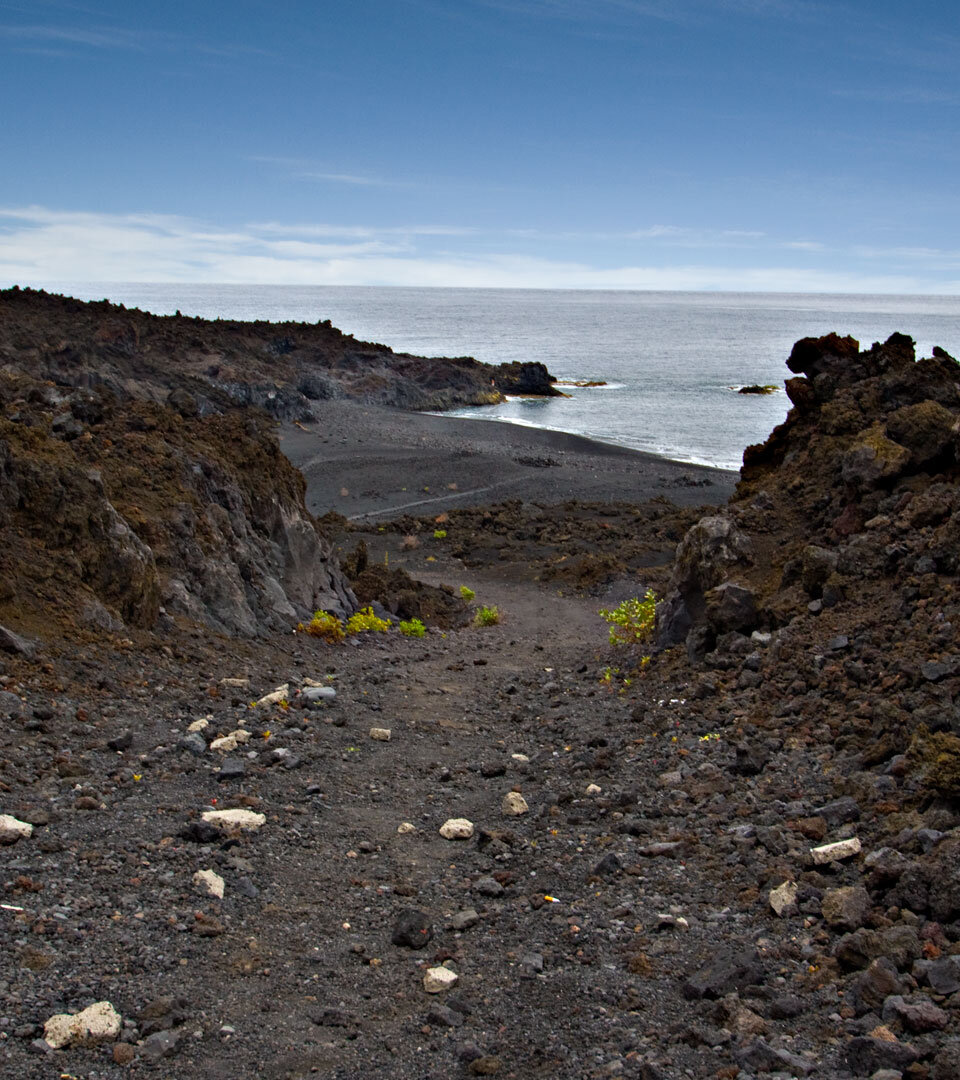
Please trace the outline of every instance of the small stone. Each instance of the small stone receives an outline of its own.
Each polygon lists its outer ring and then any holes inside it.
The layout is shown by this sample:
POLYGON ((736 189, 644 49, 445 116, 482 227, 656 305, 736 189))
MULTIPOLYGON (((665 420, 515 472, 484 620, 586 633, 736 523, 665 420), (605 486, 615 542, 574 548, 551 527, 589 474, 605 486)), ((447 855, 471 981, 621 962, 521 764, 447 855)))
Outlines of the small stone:
POLYGON ((468 1072, 474 1075, 493 1075, 500 1071, 501 1061, 499 1057, 491 1055, 487 1055, 471 1061, 468 1067, 468 1072))
POLYGON ((592 796, 598 795, 602 793, 602 789, 599 785, 592 783, 587 786, 585 790, 585 794, 592 796))
POLYGON ((216 827, 226 830, 235 828, 245 831, 255 831, 266 823, 266 815, 242 808, 217 811, 208 811, 202 814, 203 821, 216 827))
POLYGON ((305 704, 316 705, 332 702, 336 697, 336 691, 333 687, 327 686, 305 686, 300 692, 300 701, 305 704))
POLYGON ((832 928, 853 932, 862 926, 871 904, 869 894, 862 886, 846 887, 828 890, 824 893, 821 903, 822 916, 832 928))
POLYGON ((198 757, 204 755, 207 751, 207 744, 203 737, 198 732, 193 732, 182 737, 178 742, 178 747, 191 753, 198 757))
POLYGON ((200 894, 218 899, 223 899, 224 893, 224 879, 213 870, 208 869, 198 871, 194 874, 192 879, 195 890, 200 894))
POLYGON ((239 689, 244 689, 250 686, 250 678, 242 677, 225 677, 220 679, 220 685, 228 688, 239 689))
POLYGON ((525 764, 529 763, 530 759, 528 756, 522 753, 515 753, 511 755, 511 759, 521 764, 525 764))
POLYGON ((791 881, 786 881, 776 888, 770 891, 768 898, 771 907, 777 916, 783 917, 792 910, 796 912, 796 903, 799 890, 797 884, 791 881))
POLYGON ((0 817, 0 843, 7 844, 12 844, 21 839, 28 839, 32 834, 34 826, 3 813, 0 817))
POLYGON ((426 1019, 428 1024, 439 1027, 455 1028, 460 1027, 463 1023, 463 1017, 453 1009, 440 1005, 435 1005, 428 1013, 426 1019))
POLYGON ((844 840, 810 849, 813 862, 817 865, 826 865, 832 862, 848 859, 860 853, 862 844, 857 836, 844 840))
POLYGON ((391 944, 417 949, 425 947, 433 936, 433 932, 429 916, 426 912, 412 908, 408 908, 399 913, 391 938, 391 944))
POLYGON ((458 975, 448 968, 440 966, 427 969, 423 977, 424 990, 428 993, 435 994, 449 991, 458 981, 458 975))
POLYGON ((116 1040, 122 1028, 122 1018, 109 1001, 100 1001, 76 1014, 58 1014, 49 1018, 44 1025, 44 1039, 48 1046, 58 1049, 70 1044, 90 1046, 103 1042, 116 1040))
POLYGON ((887 998, 883 1005, 882 1018, 885 1022, 899 1021, 907 1031, 918 1033, 941 1030, 947 1026, 949 1018, 946 1012, 922 995, 914 995, 908 998, 896 995, 887 998))
POLYGON ((227 735, 213 740, 210 744, 210 749, 223 753, 229 753, 234 751, 241 745, 247 742, 250 737, 250 732, 243 729, 237 729, 227 735))
POLYGON ((107 744, 110 749, 120 752, 129 748, 133 742, 133 733, 132 729, 128 729, 117 736, 108 740, 107 744))
POLYGON ((472 908, 468 908, 456 913, 451 917, 449 927, 455 931, 462 931, 471 928, 479 922, 479 915, 476 910, 472 908))
POLYGON ((451 818, 444 822, 439 831, 441 836, 449 840, 466 840, 471 838, 474 834, 474 825, 470 820, 463 818, 451 818))
POLYGON ((243 779, 246 775, 246 764, 241 758, 228 758, 223 759, 217 778, 221 782, 230 780, 243 779))
POLYGON ((209 727, 210 721, 205 718, 201 718, 192 722, 187 728, 187 733, 198 733, 202 732, 209 727))
POLYGON ((125 1042, 119 1042, 114 1045, 112 1052, 114 1062, 119 1065, 124 1066, 130 1064, 134 1059, 136 1055, 134 1046, 125 1042))
POLYGON ((282 701, 287 699, 289 691, 289 684, 284 684, 255 702, 257 707, 277 704, 282 701))
POLYGON ((919 1054, 912 1046, 897 1041, 867 1036, 855 1037, 841 1049, 841 1062, 856 1076, 869 1076, 878 1070, 886 1068, 902 1071, 918 1059, 919 1054))
POLYGON ((416 832, 416 826, 409 822, 402 822, 397 828, 397 833, 400 835, 408 835, 416 832))
POLYGON ((164 1057, 172 1056, 179 1048, 182 1038, 181 1032, 176 1029, 155 1032, 145 1039, 141 1047, 141 1053, 148 1061, 157 1061, 164 1057))
POLYGON ((529 806, 521 793, 512 791, 506 794, 503 799, 501 809, 503 814, 507 816, 520 816, 529 812, 529 806))
POLYGON ((473 885, 473 890, 481 895, 493 898, 502 896, 504 892, 503 886, 494 878, 490 876, 485 876, 478 879, 473 885))
POLYGON ((390 741, 392 732, 391 729, 386 728, 372 727, 369 732, 369 736, 372 740, 379 741, 390 741))

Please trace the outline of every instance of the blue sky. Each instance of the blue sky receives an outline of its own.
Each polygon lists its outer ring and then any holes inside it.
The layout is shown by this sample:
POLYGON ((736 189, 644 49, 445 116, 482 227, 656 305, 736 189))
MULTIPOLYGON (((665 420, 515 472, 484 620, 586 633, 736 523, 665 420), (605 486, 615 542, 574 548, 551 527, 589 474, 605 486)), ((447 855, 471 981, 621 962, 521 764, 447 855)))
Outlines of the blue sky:
POLYGON ((960 161, 960 9, 944 2, 763 0, 158 0, 0 0, 0 149, 0 282, 149 281, 960 293, 960 235, 957 196, 960 161))

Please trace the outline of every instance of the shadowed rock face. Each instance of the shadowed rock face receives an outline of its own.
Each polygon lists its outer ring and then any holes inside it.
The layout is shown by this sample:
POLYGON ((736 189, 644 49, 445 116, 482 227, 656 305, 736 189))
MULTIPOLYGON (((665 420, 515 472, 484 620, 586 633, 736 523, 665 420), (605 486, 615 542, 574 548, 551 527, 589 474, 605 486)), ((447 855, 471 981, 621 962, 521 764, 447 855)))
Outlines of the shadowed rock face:
POLYGON ((202 418, 144 402, 118 401, 105 391, 66 390, 10 372, 0 375, 0 617, 43 639, 84 630, 120 632, 129 627, 151 628, 178 614, 225 633, 250 636, 288 628, 320 606, 341 612, 353 609, 354 598, 303 503, 303 479, 280 453, 267 417, 244 409, 202 418))

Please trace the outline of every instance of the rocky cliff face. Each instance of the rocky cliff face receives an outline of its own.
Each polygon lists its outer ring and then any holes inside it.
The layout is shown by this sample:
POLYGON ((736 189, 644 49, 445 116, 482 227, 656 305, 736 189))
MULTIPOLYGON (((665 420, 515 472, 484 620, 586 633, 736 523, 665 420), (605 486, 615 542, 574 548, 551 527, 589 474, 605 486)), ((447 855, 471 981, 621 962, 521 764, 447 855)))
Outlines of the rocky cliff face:
POLYGON ((803 339, 795 345, 787 364, 797 376, 785 384, 794 408, 764 444, 746 448, 738 490, 723 515, 701 521, 680 544, 669 597, 660 614, 661 643, 687 641, 692 653, 704 653, 725 633, 784 627, 798 614, 869 600, 874 594, 887 611, 912 610, 921 597, 957 575, 960 565, 960 364, 939 348, 932 357, 915 361, 913 339, 899 334, 862 352, 854 339, 833 334, 819 339, 803 339))
POLYGON ((472 358, 427 358, 395 353, 384 345, 361 342, 323 321, 316 324, 216 321, 185 317, 160 317, 104 302, 86 303, 34 290, 0 290, 0 364, 63 385, 108 389, 116 395, 164 403, 172 390, 189 392, 203 415, 237 405, 258 406, 281 420, 310 420, 315 402, 339 398, 417 410, 437 410, 495 403, 506 394, 559 395, 546 368, 540 363, 485 365, 472 358))
POLYGON ((279 452, 270 421, 261 413, 241 409, 201 418, 186 400, 181 411, 141 401, 120 401, 105 390, 71 389, 8 372, 0 378, 0 618, 43 640, 78 632, 126 633, 131 629, 169 626, 178 615, 228 634, 253 635, 287 628, 320 607, 342 612, 354 607, 354 598, 303 503, 303 479, 279 452))

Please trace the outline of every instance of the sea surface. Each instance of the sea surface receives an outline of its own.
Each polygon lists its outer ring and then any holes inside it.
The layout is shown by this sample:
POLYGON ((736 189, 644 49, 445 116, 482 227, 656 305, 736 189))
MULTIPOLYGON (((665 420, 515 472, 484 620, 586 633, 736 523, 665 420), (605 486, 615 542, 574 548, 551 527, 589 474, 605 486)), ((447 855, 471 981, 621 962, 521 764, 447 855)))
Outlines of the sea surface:
POLYGON ((744 447, 762 440, 785 416, 790 405, 781 386, 790 373, 784 363, 796 339, 834 331, 855 336, 864 348, 898 330, 916 338, 920 357, 938 345, 960 358, 960 297, 425 288, 132 284, 106 283, 80 286, 60 283, 49 289, 84 299, 107 299, 160 314, 181 313, 211 318, 317 321, 325 319, 360 339, 384 343, 399 351, 434 356, 473 356, 485 362, 542 361, 561 381, 605 381, 600 388, 563 387, 570 397, 550 400, 515 399, 499 406, 461 410, 457 414, 574 432, 685 461, 739 469, 744 447), (736 389, 749 384, 778 385, 778 391, 767 396, 739 395, 736 389))

